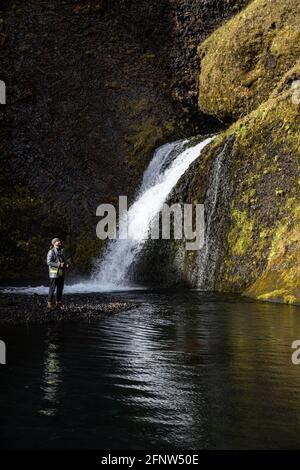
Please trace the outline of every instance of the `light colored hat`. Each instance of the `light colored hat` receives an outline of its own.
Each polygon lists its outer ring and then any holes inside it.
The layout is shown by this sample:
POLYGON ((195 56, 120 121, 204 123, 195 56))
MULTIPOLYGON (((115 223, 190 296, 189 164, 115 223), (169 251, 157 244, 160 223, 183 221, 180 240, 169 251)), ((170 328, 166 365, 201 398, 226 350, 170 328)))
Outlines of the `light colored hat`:
POLYGON ((57 241, 61 240, 60 239, 56 237, 57 238, 53 238, 51 242, 52 245, 54 245, 57 241))

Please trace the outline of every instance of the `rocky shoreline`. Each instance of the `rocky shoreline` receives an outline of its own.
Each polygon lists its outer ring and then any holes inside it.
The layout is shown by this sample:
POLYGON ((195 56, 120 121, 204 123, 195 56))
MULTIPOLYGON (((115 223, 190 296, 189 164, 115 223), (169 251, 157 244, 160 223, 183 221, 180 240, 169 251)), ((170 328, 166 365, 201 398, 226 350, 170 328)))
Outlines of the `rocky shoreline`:
POLYGON ((48 311, 46 307, 47 300, 45 295, 9 294, 0 294, 0 325, 38 324, 68 321, 98 321, 105 315, 122 313, 137 307, 137 304, 126 302, 120 302, 111 296, 100 294, 70 295, 66 296, 63 310, 56 309, 52 311, 48 311))

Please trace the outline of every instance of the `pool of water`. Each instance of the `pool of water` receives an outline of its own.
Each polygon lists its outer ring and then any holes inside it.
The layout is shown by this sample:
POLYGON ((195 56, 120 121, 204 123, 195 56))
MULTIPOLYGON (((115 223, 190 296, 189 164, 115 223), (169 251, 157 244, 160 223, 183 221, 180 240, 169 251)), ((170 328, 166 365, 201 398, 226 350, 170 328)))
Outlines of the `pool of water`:
POLYGON ((300 338, 300 307, 251 302, 238 296, 210 294, 196 291, 140 291, 116 292, 117 299, 137 302, 140 306, 128 312, 106 317, 95 323, 68 323, 56 325, 1 327, 0 338, 7 343, 7 365, 0 366, 0 448, 133 449, 219 449, 300 448, 300 366, 291 364, 292 341, 300 338))

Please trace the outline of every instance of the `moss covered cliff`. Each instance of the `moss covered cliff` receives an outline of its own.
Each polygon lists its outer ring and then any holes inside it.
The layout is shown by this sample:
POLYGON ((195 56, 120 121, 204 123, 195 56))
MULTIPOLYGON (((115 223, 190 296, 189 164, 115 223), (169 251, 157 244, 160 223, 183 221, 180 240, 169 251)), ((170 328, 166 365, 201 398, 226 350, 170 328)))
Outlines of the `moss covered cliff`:
MULTIPOLYGON (((245 9, 217 30, 198 47, 201 63, 199 85, 199 109, 221 119, 236 120, 227 130, 220 134, 209 151, 206 160, 214 160, 218 152, 230 138, 235 139, 231 150, 232 162, 230 182, 231 190, 229 212, 222 230, 226 233, 222 255, 213 285, 216 290, 242 292, 257 299, 293 303, 300 303, 300 242, 299 221, 300 199, 300 77, 300 3, 296 0, 279 1, 253 0, 245 9)), ((202 194, 202 202, 205 201, 205 185, 200 189, 203 174, 209 174, 209 169, 200 165, 194 173, 193 185, 190 191, 193 195, 202 194)))
MULTIPOLYGON (((255 110, 237 123, 227 132, 235 134, 235 143, 233 149, 234 162, 232 178, 234 190, 232 196, 230 216, 230 227, 227 238, 228 248, 224 261, 223 277, 216 286, 221 289, 233 289, 243 290, 246 286, 246 293, 259 298, 278 299, 281 289, 281 299, 295 302, 300 300, 299 255, 300 154, 300 136, 299 129, 300 121, 299 106, 293 102, 294 92, 287 75, 277 90, 255 110)), ((300 68, 297 69, 300 77, 300 68)))

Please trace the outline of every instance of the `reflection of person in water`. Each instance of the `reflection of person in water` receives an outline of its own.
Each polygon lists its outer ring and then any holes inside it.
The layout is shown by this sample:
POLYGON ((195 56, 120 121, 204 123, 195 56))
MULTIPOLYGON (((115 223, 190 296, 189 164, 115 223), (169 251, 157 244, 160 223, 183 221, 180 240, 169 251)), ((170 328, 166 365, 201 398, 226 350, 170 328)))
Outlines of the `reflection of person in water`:
POLYGON ((46 336, 46 344, 45 356, 43 366, 43 382, 41 387, 43 394, 43 398, 45 401, 45 405, 40 411, 41 414, 52 416, 56 415, 59 404, 58 394, 62 381, 62 371, 60 354, 61 350, 61 336, 56 326, 49 326, 46 336))
POLYGON ((70 262, 65 259, 64 249, 62 247, 62 241, 58 238, 54 238, 51 243, 50 249, 47 255, 47 263, 49 267, 49 274, 50 280, 48 300, 48 304, 47 306, 50 311, 56 308, 63 309, 62 298, 63 290, 64 286, 64 282, 65 270, 70 267, 70 262), (54 301, 55 289, 56 291, 57 302, 55 306, 54 301))

